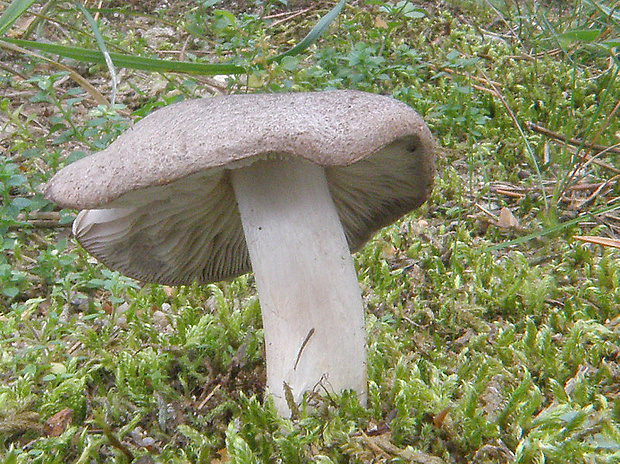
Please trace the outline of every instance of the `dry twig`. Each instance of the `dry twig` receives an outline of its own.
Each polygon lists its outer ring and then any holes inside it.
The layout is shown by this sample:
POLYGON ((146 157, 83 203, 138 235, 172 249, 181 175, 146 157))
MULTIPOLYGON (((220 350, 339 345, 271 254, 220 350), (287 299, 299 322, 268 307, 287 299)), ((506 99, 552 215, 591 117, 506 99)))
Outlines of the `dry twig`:
POLYGON ((620 143, 612 146, 607 146, 586 142, 576 139, 566 137, 558 133, 552 131, 532 122, 529 121, 524 124, 530 130, 542 134, 549 138, 577 147, 584 147, 598 152, 596 155, 592 156, 585 154, 578 154, 580 157, 611 171, 615 173, 620 173, 620 169, 617 168, 595 158, 595 157, 605 153, 615 153, 620 154, 620 143))
MULTIPOLYGON (((49 212, 39 211, 37 212, 30 212, 27 216, 23 214, 18 215, 17 221, 25 223, 30 227, 39 229, 52 228, 64 228, 71 227, 71 222, 65 223, 61 222, 61 217, 59 212, 49 212)), ((21 227, 21 224, 10 225, 11 229, 21 227)))

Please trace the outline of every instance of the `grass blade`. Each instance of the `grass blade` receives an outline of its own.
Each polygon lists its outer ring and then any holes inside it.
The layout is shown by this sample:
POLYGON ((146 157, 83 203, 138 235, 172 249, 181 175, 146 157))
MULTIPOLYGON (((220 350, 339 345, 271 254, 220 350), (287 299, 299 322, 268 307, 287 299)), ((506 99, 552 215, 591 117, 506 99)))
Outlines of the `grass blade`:
POLYGON ((104 96, 91 84, 79 74, 69 67, 63 64, 29 50, 21 47, 13 43, 8 42, 9 38, 5 40, 0 40, 0 47, 11 51, 29 56, 31 56, 46 62, 51 65, 69 73, 70 77, 87 92, 88 92, 97 103, 101 105, 108 105, 108 103, 104 96))
MULTIPOLYGON (((110 52, 110 57, 116 66, 126 68, 155 72, 173 72, 206 75, 231 74, 242 74, 246 72, 246 68, 237 65, 220 63, 215 64, 203 63, 181 62, 110 52)), ((56 44, 17 39, 5 39, 5 41, 22 47, 34 49, 85 62, 105 64, 105 58, 100 51, 56 44)))
POLYGON ((609 205, 593 212, 587 213, 578 217, 561 223, 551 227, 549 227, 515 239, 485 248, 484 251, 489 252, 496 251, 516 245, 525 243, 532 240, 555 233, 572 226, 578 225, 578 224, 603 213, 615 210, 620 209, 620 200, 616 200, 609 205))
MULTIPOLYGON (((237 65, 221 63, 212 64, 206 63, 179 62, 112 52, 108 52, 102 37, 91 15, 81 6, 80 10, 88 19, 100 49, 99 51, 76 47, 18 39, 5 39, 5 41, 22 47, 33 49, 80 61, 107 65, 112 75, 114 66, 153 72, 173 72, 204 75, 233 74, 243 74, 248 71, 245 67, 237 65)), ((268 60, 267 63, 280 62, 285 56, 294 56, 303 52, 319 38, 344 7, 346 0, 340 0, 332 10, 322 17, 307 35, 296 45, 290 49, 268 60)), ((15 8, 15 12, 8 17, 6 10, 1 19, 6 17, 7 29, 14 21, 35 0, 16 0, 11 6, 16 3, 23 4, 21 8, 15 8)))
POLYGON ((326 15, 322 17, 307 35, 296 45, 290 49, 266 61, 270 64, 274 62, 278 63, 285 57, 298 55, 308 48, 311 45, 320 37, 331 23, 339 14, 343 8, 347 0, 340 0, 333 9, 329 11, 326 15))
POLYGON ((585 3, 593 7, 603 14, 607 16, 609 20, 610 20, 616 24, 615 21, 620 21, 620 11, 616 8, 610 8, 604 5, 600 4, 593 0, 585 0, 585 3))
POLYGON ((115 100, 118 80, 114 64, 106 47, 104 39, 99 30, 97 23, 90 13, 83 5, 77 3, 75 5, 86 18, 91 28, 100 51, 103 56, 111 78, 111 95, 110 102, 113 106, 115 100))
POLYGON ((4 34, 23 13, 37 0, 14 0, 5 10, 0 17, 0 36, 4 35, 4 34))

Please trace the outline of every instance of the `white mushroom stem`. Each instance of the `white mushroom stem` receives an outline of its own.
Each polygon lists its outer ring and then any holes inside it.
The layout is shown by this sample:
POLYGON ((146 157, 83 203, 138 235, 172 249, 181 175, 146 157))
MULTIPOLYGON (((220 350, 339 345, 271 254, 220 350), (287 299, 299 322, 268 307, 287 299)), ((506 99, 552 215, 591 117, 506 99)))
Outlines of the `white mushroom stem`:
POLYGON ((332 393, 350 389, 356 391, 362 404, 366 402, 366 365, 364 312, 359 286, 346 238, 329 191, 324 168, 299 160, 265 160, 233 171, 231 175, 255 277, 261 308, 265 336, 268 392, 272 395, 280 415, 287 416, 291 413, 284 392, 289 389, 298 403, 304 392, 318 390, 320 384, 332 393))

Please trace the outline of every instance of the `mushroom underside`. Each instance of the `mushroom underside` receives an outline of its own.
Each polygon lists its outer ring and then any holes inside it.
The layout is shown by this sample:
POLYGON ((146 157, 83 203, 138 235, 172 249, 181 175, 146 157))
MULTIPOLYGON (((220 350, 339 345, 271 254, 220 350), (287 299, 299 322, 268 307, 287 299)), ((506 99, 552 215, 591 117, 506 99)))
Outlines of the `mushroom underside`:
MULTIPOLYGON (((172 183, 131 192, 99 209, 81 211, 74 224, 74 234, 84 248, 109 267, 141 281, 173 285, 214 282, 235 277, 252 270, 238 207, 231 183, 230 169, 245 169, 253 160, 247 160, 242 164, 228 168, 199 172, 172 183)), ((346 237, 350 251, 358 250, 375 231, 422 204, 430 192, 433 167, 428 158, 419 153, 422 149, 417 138, 413 136, 399 140, 350 166, 325 167, 325 172, 329 189, 346 237)), ((276 156, 286 162, 287 154, 276 156)), ((264 158, 273 158, 275 154, 267 154, 264 158)))

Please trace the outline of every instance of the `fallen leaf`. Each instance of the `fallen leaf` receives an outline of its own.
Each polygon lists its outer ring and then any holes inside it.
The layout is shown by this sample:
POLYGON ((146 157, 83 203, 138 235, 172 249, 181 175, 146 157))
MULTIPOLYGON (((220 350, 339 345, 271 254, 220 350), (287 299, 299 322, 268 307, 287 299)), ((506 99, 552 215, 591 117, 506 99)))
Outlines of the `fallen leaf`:
POLYGON ((503 207, 500 212, 497 224, 500 228, 510 229, 518 227, 518 221, 509 208, 503 207))
POLYGON ((573 236, 574 239, 588 243, 605 246, 612 247, 620 249, 620 240, 602 237, 590 236, 573 236))
POLYGON ((219 456, 212 460, 210 464, 222 464, 230 461, 229 460, 228 454, 226 448, 223 448, 215 453, 219 456))
POLYGON ((441 428, 447 416, 451 409, 451 408, 452 407, 448 406, 441 411, 433 417, 433 423, 436 428, 441 428))
POLYGON ((367 428, 366 435, 370 437, 371 437, 383 434, 388 432, 389 428, 388 424, 384 421, 380 421, 379 423, 371 422, 367 428))
POLYGON ((496 420, 504 407, 505 399, 503 393, 505 389, 502 384, 502 378, 500 375, 496 375, 491 379, 482 393, 481 396, 482 407, 486 415, 487 420, 492 422, 496 420))
POLYGON ((112 313, 114 309, 114 307, 111 302, 107 299, 103 299, 101 303, 101 309, 108 315, 112 313))
POLYGON ((388 23, 387 25, 386 21, 379 17, 376 17, 374 23, 375 28, 386 29, 388 28, 388 23))
POLYGON ((175 290, 174 287, 166 286, 162 286, 162 289, 165 294, 167 297, 171 297, 175 294, 175 290))
POLYGON ((52 437, 56 437, 61 435, 67 428, 72 422, 73 410, 67 408, 58 412, 53 415, 45 422, 44 427, 44 431, 47 436, 52 437))

